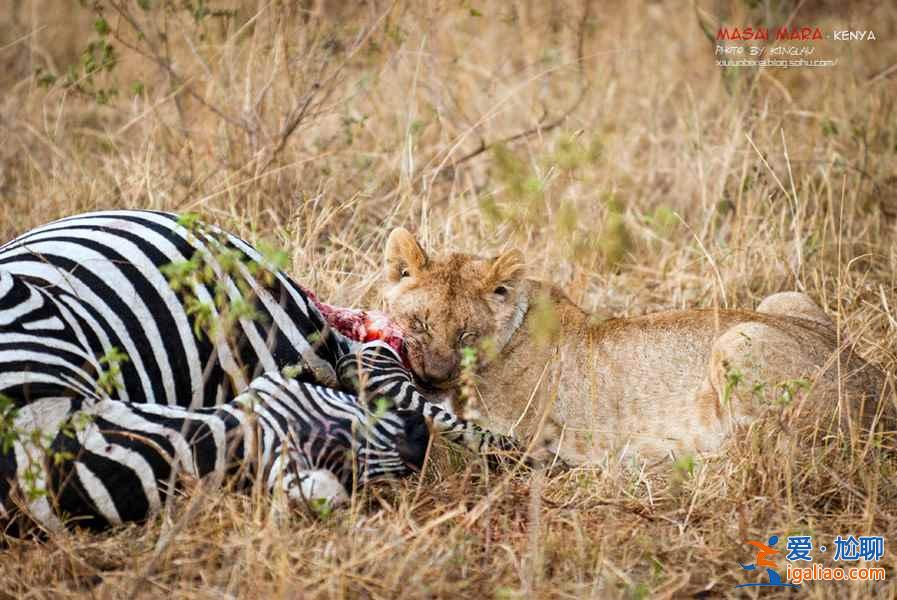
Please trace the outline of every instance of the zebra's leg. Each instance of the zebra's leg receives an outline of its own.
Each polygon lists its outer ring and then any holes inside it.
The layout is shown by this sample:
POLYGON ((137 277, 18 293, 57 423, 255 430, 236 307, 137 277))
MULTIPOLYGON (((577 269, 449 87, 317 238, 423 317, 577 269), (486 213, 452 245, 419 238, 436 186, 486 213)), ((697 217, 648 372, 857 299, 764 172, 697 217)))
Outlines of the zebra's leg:
POLYGON ((232 453, 232 443, 242 443, 243 434, 239 422, 228 413, 205 409, 192 410, 180 407, 125 402, 107 399, 87 404, 72 415, 70 421, 81 425, 60 431, 53 440, 52 449, 62 460, 47 463, 53 503, 58 513, 68 515, 75 523, 99 528, 131 521, 142 521, 159 510, 167 500, 179 490, 185 478, 201 481, 207 490, 218 487, 233 464, 242 462, 242 445, 232 453))
POLYGON ((98 527, 143 520, 162 506, 179 489, 183 477, 202 481, 208 490, 230 481, 242 488, 260 479, 270 492, 281 488, 291 502, 315 506, 316 501, 326 500, 332 508, 348 501, 347 483, 409 474, 427 446, 427 433, 419 414, 404 415, 395 409, 373 414, 354 396, 334 389, 286 378, 276 371, 257 378, 243 394, 218 408, 193 409, 154 404, 92 399, 57 407, 58 416, 42 409, 36 414, 53 425, 48 457, 32 463, 40 468, 40 474, 3 467, 23 491, 30 481, 46 482, 48 500, 29 512, 46 526, 61 525, 59 515, 66 515, 78 523, 98 527))
POLYGON ((347 494, 335 476, 326 477, 323 469, 308 469, 312 462, 302 449, 292 445, 288 435, 271 423, 264 413, 271 405, 249 391, 223 407, 191 410, 181 407, 104 400, 81 411, 88 425, 74 435, 60 433, 54 443, 59 453, 70 458, 50 468, 55 502, 58 512, 72 516, 78 522, 96 527, 144 520, 159 509, 178 489, 184 477, 203 482, 207 490, 215 489, 228 480, 242 487, 261 475, 265 478, 269 493, 280 484, 293 505, 324 498, 335 506, 345 502, 347 494), (245 407, 250 404, 256 405, 257 419, 245 407))
MULTIPOLYGON (((450 441, 461 445, 477 453, 493 454, 497 451, 511 455, 524 456, 523 447, 513 438, 492 433, 458 417, 445 409, 425 399, 415 386, 411 374, 403 365, 395 350, 383 342, 378 341, 359 345, 356 352, 344 356, 338 361, 337 371, 341 384, 364 398, 373 409, 384 400, 402 410, 413 411, 422 414, 437 432, 450 441)), ((532 460, 527 457, 527 463, 532 464, 532 460)))
MULTIPOLYGON (((3 480, 2 486, 3 517, 5 522, 15 527, 26 522, 18 519, 23 512, 46 531, 58 531, 63 526, 54 509, 53 496, 49 493, 53 486, 44 467, 48 461, 57 456, 52 441, 59 431, 63 429, 76 406, 69 397, 46 397, 16 409, 4 409, 2 432, 5 447, 0 462, 0 476, 3 480)), ((31 529, 26 526, 23 530, 31 529)))
MULTIPOLYGON (((296 443, 295 429, 287 425, 286 439, 281 438, 280 450, 272 450, 271 455, 277 454, 268 470, 266 485, 268 491, 275 495, 278 490, 284 492, 291 506, 319 509, 322 502, 332 509, 348 503, 349 495, 344 486, 330 470, 313 467, 309 456, 296 443)), ((268 427, 279 428, 275 423, 268 423, 268 427)))
MULTIPOLYGON (((279 489, 285 492, 291 506, 310 506, 316 509, 316 502, 325 501, 333 508, 347 503, 348 494, 334 473, 327 469, 315 467, 320 458, 313 452, 326 446, 326 439, 317 445, 302 445, 303 436, 295 432, 310 429, 314 424, 300 422, 300 413, 282 388, 272 389, 264 383, 273 378, 282 379, 281 373, 271 373, 254 380, 249 389, 231 402, 218 408, 193 410, 155 405, 131 405, 131 409, 143 413, 143 419, 151 415, 164 420, 174 436, 176 431, 183 436, 184 445, 173 461, 189 475, 200 478, 213 478, 216 485, 230 478, 231 482, 247 484, 258 477, 264 478, 266 489, 272 493, 279 489)), ((309 390, 321 387, 309 383, 291 382, 297 387, 309 390)), ((345 440, 334 437, 330 445, 345 444, 345 440)), ((315 416, 326 419, 326 413, 315 416)), ((324 437, 326 432, 313 432, 324 437)), ((149 450, 159 451, 158 447, 149 450)))
MULTIPOLYGON (((2 474, 11 479, 20 496, 33 499, 21 504, 28 515, 45 529, 56 530, 62 527, 61 515, 65 515, 72 523, 99 529, 129 521, 142 521, 161 507, 180 486, 183 476, 202 481, 209 488, 217 487, 227 476, 242 472, 246 466, 244 459, 252 431, 238 410, 191 409, 152 404, 131 403, 110 399, 98 400, 90 398, 80 402, 67 402, 68 411, 55 419, 53 428, 37 422, 21 434, 32 447, 30 451, 17 441, 12 466, 4 459, 2 474)), ((27 417, 29 409, 47 421, 58 402, 47 408, 37 402, 23 409, 20 419, 27 417)))
POLYGON ((310 459, 308 470, 324 468, 334 473, 343 485, 349 487, 353 481, 363 484, 374 479, 406 475, 420 468, 429 440, 429 432, 421 415, 388 407, 376 411, 370 410, 354 395, 338 390, 286 378, 274 371, 254 380, 251 389, 258 397, 258 404, 252 409, 264 426, 310 459))

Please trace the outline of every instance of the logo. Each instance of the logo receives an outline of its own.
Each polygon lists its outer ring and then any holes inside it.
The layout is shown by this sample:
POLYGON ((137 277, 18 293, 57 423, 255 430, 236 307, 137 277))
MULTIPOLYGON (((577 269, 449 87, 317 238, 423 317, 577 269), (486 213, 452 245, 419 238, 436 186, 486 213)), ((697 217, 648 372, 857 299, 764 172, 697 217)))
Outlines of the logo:
POLYGON ((757 548, 755 562, 747 565, 738 562, 742 569, 746 571, 753 571, 766 566, 766 573, 768 578, 768 582, 756 582, 739 584, 734 587, 738 588, 749 587, 782 587, 799 588, 800 585, 784 582, 778 572, 774 568, 778 565, 767 558, 780 553, 780 551, 774 548, 778 541, 778 536, 774 535, 768 539, 767 545, 755 540, 749 540, 745 542, 757 548))
MULTIPOLYGON (((846 566, 824 566, 814 561, 813 553, 814 545, 812 535, 796 535, 787 537, 786 549, 787 553, 783 558, 786 562, 785 579, 777 572, 778 565, 771 559, 782 552, 776 546, 779 540, 778 535, 772 535, 765 544, 754 539, 744 542, 756 548, 754 563, 748 564, 738 563, 743 571, 754 572, 765 568, 766 580, 737 584, 735 588, 758 587, 799 588, 801 583, 809 581, 884 581, 886 577, 885 569, 874 565, 884 556, 884 538, 880 536, 870 536, 838 535, 831 541, 835 551, 830 561, 838 564, 851 563, 846 566)), ((825 554, 828 548, 824 545, 819 545, 814 549, 825 554)))

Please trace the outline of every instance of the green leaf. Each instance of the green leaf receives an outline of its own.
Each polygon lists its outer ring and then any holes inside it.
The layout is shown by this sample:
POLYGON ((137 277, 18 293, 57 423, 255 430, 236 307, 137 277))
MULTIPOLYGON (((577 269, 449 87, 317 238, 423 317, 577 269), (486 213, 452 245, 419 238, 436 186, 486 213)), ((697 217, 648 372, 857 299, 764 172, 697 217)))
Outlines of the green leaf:
POLYGON ((200 217, 198 213, 191 213, 182 213, 178 214, 177 221, 178 225, 179 225, 190 231, 196 230, 200 223, 200 217))
POLYGON ((302 372, 302 366, 298 364, 294 364, 292 365, 287 365, 282 368, 281 372, 283 376, 288 379, 294 379, 299 376, 302 372))
POLYGON ((38 68, 35 73, 36 81, 39 87, 47 88, 53 85, 57 81, 57 76, 52 73, 43 71, 42 69, 38 68))
POLYGON ((108 23, 105 19, 101 17, 95 21, 94 26, 95 31, 101 36, 106 36, 110 32, 110 28, 108 23))

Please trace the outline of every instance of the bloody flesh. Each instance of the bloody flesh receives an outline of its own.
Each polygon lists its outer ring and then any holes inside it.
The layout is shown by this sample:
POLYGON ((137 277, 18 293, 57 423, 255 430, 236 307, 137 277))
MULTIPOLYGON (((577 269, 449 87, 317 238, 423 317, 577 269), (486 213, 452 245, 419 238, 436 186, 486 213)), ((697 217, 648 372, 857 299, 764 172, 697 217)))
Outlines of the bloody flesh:
POLYGON ((304 290, 308 297, 315 305, 330 326, 343 335, 357 342, 383 341, 395 350, 407 367, 408 361, 404 346, 404 336, 402 331, 385 313, 378 311, 372 311, 334 306, 320 301, 314 293, 304 290))

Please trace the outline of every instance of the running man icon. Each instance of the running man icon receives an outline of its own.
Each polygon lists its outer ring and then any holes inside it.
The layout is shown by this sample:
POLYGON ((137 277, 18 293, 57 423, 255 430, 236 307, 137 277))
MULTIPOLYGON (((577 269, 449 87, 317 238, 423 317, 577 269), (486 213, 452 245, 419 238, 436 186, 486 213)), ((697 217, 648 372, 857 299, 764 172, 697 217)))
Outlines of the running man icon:
POLYGON ((739 565, 746 571, 753 571, 760 567, 765 567, 769 580, 768 582, 746 583, 734 586, 737 588, 746 587, 789 587, 798 588, 801 586, 781 581, 781 577, 778 572, 773 569, 777 565, 768 558, 781 552, 774 548, 778 541, 778 536, 773 535, 768 540, 767 544, 753 540, 749 540, 745 542, 757 548, 755 563, 746 565, 739 562, 739 565))

